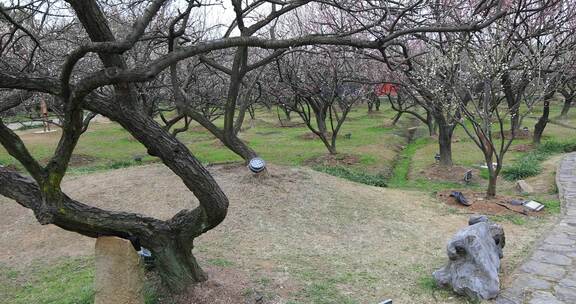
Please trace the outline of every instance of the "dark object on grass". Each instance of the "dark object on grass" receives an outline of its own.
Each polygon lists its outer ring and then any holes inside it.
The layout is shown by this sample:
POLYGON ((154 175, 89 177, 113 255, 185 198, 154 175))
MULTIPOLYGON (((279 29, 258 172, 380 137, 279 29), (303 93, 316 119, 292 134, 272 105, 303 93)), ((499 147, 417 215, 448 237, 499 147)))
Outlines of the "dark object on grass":
POLYGON ((454 192, 451 192, 450 196, 455 198, 457 202, 461 204, 466 206, 470 206, 471 204, 465 197, 462 192, 456 191, 452 191, 454 192))
POLYGON ((529 200, 511 200, 510 203, 512 205, 519 206, 521 205, 525 207, 525 209, 527 209, 531 211, 541 211, 545 206, 542 204, 533 200, 527 201, 529 200))
POLYGON ((260 158, 256 157, 256 158, 251 159, 248 165, 248 168, 254 173, 259 173, 265 170, 266 166, 266 164, 264 160, 260 158))
POLYGON ((133 159, 135 162, 140 163, 142 162, 142 156, 136 155, 138 156, 134 156, 133 159))
POLYGON ((469 221, 468 222, 469 226, 482 222, 489 222, 489 220, 487 216, 485 215, 473 215, 469 217, 469 221))
POLYGON ((471 182, 472 178, 472 170, 469 170, 465 172, 464 177, 463 179, 466 184, 469 184, 471 182))
POLYGON ((440 161, 441 157, 439 153, 436 153, 434 157, 435 161, 438 162, 440 161))
POLYGON ((351 133, 348 133, 344 135, 344 138, 347 139, 351 139, 351 133))
POLYGON ((502 226, 488 221, 484 221, 485 216, 475 216, 468 221, 475 223, 457 232, 455 236, 448 242, 447 249, 447 253, 449 260, 445 266, 433 273, 433 277, 438 285, 444 287, 451 287, 458 294, 467 296, 473 300, 488 299, 495 298, 499 292, 499 279, 498 274, 500 267, 500 260, 503 256, 502 248, 505 246, 505 235, 502 226))
POLYGON ((522 205, 525 203, 525 200, 518 200, 514 199, 510 201, 510 204, 513 205, 517 206, 522 205))
POLYGON ((393 304, 392 301, 392 299, 388 299, 386 300, 385 300, 377 304, 393 304))

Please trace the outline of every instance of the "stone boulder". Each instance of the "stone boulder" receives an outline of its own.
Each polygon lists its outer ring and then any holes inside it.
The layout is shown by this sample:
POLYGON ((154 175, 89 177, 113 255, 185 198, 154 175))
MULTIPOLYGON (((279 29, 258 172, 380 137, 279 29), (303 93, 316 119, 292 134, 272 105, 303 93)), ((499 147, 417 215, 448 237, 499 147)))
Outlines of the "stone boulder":
POLYGON ((517 190, 521 193, 525 194, 529 194, 534 192, 534 188, 524 180, 518 180, 516 183, 517 190))
POLYGON ((125 304, 140 304, 144 303, 143 292, 143 275, 138 256, 130 241, 115 237, 99 237, 96 242, 95 251, 95 304, 108 304, 112 303, 125 304))
POLYGON ((498 294, 500 285, 499 280, 500 259, 504 256, 502 249, 505 244, 505 237, 503 228, 499 225, 491 222, 484 216, 475 216, 470 218, 469 222, 471 225, 458 231, 454 237, 448 242, 447 253, 449 260, 447 264, 432 274, 437 284, 442 287, 450 287, 458 294, 467 296, 474 300, 495 298, 498 294))

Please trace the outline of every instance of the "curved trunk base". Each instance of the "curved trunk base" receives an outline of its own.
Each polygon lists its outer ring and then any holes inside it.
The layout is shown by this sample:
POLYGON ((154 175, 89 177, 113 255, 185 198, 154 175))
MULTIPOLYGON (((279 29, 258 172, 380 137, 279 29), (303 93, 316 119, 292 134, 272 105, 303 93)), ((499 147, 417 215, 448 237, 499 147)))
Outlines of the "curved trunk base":
POLYGON ((203 271, 193 255, 191 249, 187 249, 172 245, 166 245, 151 249, 156 259, 156 266, 163 283, 171 292, 178 293, 184 292, 187 288, 196 283, 206 281, 208 278, 207 274, 203 271))

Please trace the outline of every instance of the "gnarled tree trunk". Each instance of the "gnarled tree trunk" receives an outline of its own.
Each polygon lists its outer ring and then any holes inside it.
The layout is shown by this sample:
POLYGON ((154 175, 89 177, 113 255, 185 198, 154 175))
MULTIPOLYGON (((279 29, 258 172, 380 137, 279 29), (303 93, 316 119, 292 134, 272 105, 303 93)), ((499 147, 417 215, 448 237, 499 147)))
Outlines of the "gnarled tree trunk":
POLYGON ((534 128, 533 141, 534 144, 540 144, 541 140, 545 127, 546 127, 549 120, 550 108, 550 100, 554 93, 552 91, 552 93, 545 97, 544 99, 543 110, 542 114, 539 119, 534 128))
POLYGON ((566 119, 569 111, 572 105, 573 99, 571 98, 566 98, 564 101, 560 116, 562 119, 566 119))
POLYGON ((446 122, 446 120, 442 117, 437 117, 436 120, 438 124, 438 137, 440 160, 440 165, 445 166, 453 166, 452 155, 452 151, 451 146, 454 127, 446 122))

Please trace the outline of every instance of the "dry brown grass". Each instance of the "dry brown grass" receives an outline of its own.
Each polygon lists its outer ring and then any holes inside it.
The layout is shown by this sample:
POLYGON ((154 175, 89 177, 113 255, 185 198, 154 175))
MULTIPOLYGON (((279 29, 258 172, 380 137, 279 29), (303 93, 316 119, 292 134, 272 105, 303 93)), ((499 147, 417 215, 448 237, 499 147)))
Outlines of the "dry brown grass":
MULTIPOLYGON (((377 303, 386 298, 393 298, 395 303, 465 303, 463 299, 444 292, 434 291, 428 284, 431 272, 445 262, 445 243, 456 231, 467 224, 467 214, 458 214, 426 193, 372 187, 354 183, 308 169, 270 166, 271 176, 265 179, 255 179, 241 166, 216 167, 210 169, 230 199, 229 215, 222 225, 197 239, 195 251, 202 264, 223 266, 246 275, 253 284, 250 288, 256 288, 264 293, 271 303, 345 303, 377 303)), ((166 219, 183 208, 193 208, 197 202, 175 175, 162 166, 154 165, 105 172, 68 178, 64 188, 74 199, 108 209, 137 212, 166 219)), ((35 221, 31 212, 4 198, 0 198, 3 209, 0 219, 0 263, 26 268, 35 259, 48 260, 64 256, 92 255, 94 240, 50 226, 41 226, 35 221)), ((503 264, 503 272, 506 276, 525 254, 543 226, 540 221, 521 226, 504 223, 507 239, 503 264)))

